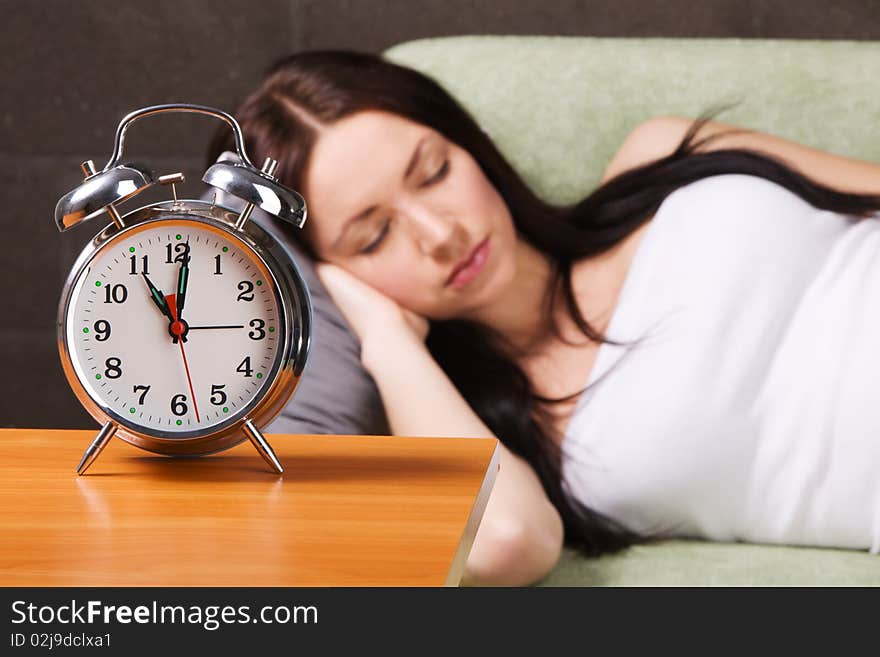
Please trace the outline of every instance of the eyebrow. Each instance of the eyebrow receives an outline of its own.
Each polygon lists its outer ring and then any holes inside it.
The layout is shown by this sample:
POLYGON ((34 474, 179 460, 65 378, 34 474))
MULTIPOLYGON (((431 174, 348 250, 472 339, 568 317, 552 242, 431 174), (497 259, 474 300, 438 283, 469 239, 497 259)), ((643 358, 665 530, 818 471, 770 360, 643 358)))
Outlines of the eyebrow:
MULTIPOLYGON (((347 220, 336 240, 332 244, 331 248, 337 247, 343 240, 350 227, 356 223, 365 219, 377 209, 378 205, 372 205, 347 220)), ((428 140, 428 136, 422 138, 415 148, 402 177, 403 182, 409 177, 415 168, 420 158, 424 146, 428 140)))

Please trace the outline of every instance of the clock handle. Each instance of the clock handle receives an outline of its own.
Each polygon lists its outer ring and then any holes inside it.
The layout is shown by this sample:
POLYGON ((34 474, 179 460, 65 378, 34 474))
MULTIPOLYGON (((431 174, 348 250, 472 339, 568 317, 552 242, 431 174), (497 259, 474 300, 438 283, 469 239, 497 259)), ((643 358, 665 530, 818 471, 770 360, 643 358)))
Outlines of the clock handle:
POLYGON ((93 441, 85 452, 77 468, 77 474, 82 475, 97 458, 101 452, 106 446, 117 430, 117 425, 109 421, 103 425, 103 426, 93 441))
POLYGON ((285 186, 273 175, 278 162, 268 156, 259 170, 248 158, 240 125, 231 114, 213 107, 182 103, 151 106, 136 110, 125 116, 117 127, 112 155, 102 170, 98 172, 91 160, 83 163, 84 182, 61 198, 56 205, 55 219, 58 230, 63 231, 80 222, 108 212, 119 229, 125 228, 124 220, 113 205, 130 198, 153 185, 157 181, 152 171, 145 167, 133 163, 121 164, 126 132, 133 123, 145 117, 165 113, 195 113, 220 119, 230 128, 234 136, 235 162, 218 161, 208 168, 202 178, 204 182, 246 202, 245 208, 234 224, 240 231, 248 220, 253 209, 257 207, 299 228, 303 227, 307 214, 306 200, 297 192, 285 186))
POLYGON ((253 209, 257 207, 299 228, 303 227, 307 213, 305 199, 296 191, 288 188, 273 176, 278 162, 268 156, 261 168, 257 168, 248 157, 241 128, 235 117, 224 111, 207 106, 182 103, 149 106, 132 112, 124 117, 117 128, 113 152, 102 173, 120 168, 126 131, 133 123, 145 117, 163 113, 194 113, 214 117, 226 123, 233 133, 237 163, 217 162, 207 169, 202 179, 206 183, 245 201, 246 205, 236 221, 235 227, 240 230, 248 220, 253 209))
POLYGON ((278 474, 282 474, 284 470, 271 447, 262 434, 255 426, 250 419, 246 419, 243 425, 243 431, 269 466, 278 474))
MULTIPOLYGON (((85 179, 80 185, 63 196, 56 205, 55 220, 58 229, 63 232, 74 225, 107 212, 119 229, 125 228, 125 224, 115 205, 129 199, 150 187, 157 181, 151 169, 132 163, 121 164, 126 132, 131 125, 138 120, 151 115, 173 112, 194 113, 215 117, 226 123, 233 132, 237 155, 246 170, 256 176, 260 176, 246 154, 243 135, 239 124, 233 116, 221 110, 206 106, 182 103, 151 106, 136 110, 125 116, 117 127, 112 156, 102 170, 97 171, 92 160, 88 160, 81 165, 85 179)), ((283 200, 289 195, 295 208, 298 195, 291 190, 280 192, 283 200)), ((273 207, 283 207, 270 193, 268 198, 260 201, 273 207)), ((265 178, 265 182, 280 187, 275 178, 265 178)))
POLYGON ((231 114, 213 107, 184 103, 154 105, 133 111, 123 118, 117 128, 114 143, 114 149, 110 159, 103 169, 106 171, 118 165, 123 153, 125 135, 130 125, 142 118, 152 115, 164 113, 195 113, 215 117, 226 123, 233 132, 237 154, 241 161, 253 169, 257 169, 246 155, 243 135, 239 124, 231 114))

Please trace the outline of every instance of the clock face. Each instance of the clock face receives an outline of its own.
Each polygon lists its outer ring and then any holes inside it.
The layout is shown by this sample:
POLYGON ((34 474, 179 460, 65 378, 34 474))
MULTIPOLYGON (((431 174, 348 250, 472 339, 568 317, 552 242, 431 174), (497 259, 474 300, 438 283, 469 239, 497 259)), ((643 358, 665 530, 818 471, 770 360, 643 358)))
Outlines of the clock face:
POLYGON ((119 421, 133 430, 165 438, 188 438, 216 431, 238 420, 258 402, 270 387, 283 357, 284 314, 275 282, 263 260, 236 236, 205 222, 175 218, 154 220, 131 227, 100 246, 72 286, 65 323, 67 345, 74 370, 89 396, 119 421))

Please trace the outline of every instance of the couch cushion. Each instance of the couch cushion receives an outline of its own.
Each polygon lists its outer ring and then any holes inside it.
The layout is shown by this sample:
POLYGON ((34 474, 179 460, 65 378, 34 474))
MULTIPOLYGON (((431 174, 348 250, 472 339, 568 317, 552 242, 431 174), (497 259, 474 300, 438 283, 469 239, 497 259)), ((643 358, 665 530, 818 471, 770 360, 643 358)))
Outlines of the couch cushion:
POLYGON ((880 586, 880 558, 865 551, 738 543, 718 543, 694 540, 667 540, 652 545, 634 546, 623 552, 592 559, 585 558, 573 550, 567 548, 556 567, 538 586, 851 586, 880 586))
POLYGON ((390 60, 416 68, 438 80, 467 107, 535 190, 549 200, 562 203, 579 200, 595 187, 605 167, 631 129, 646 118, 670 114, 695 117, 712 106, 742 100, 740 104, 717 117, 719 121, 756 129, 839 154, 880 162, 880 105, 877 101, 877 81, 880 77, 880 43, 843 41, 711 39, 479 36, 429 39, 399 44, 385 53, 390 60))

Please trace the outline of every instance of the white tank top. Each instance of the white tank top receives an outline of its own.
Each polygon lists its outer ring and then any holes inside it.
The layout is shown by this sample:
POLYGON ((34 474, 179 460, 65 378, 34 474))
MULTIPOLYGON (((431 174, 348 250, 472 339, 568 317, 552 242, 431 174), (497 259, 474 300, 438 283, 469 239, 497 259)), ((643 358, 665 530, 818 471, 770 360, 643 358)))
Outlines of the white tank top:
POLYGON ((728 173, 703 179, 675 191, 665 199, 641 239, 607 330, 609 339, 642 341, 631 349, 603 344, 563 440, 563 482, 579 501, 639 532, 727 541, 859 548, 880 551, 880 215, 864 220, 816 209, 785 188, 759 177, 728 173))

